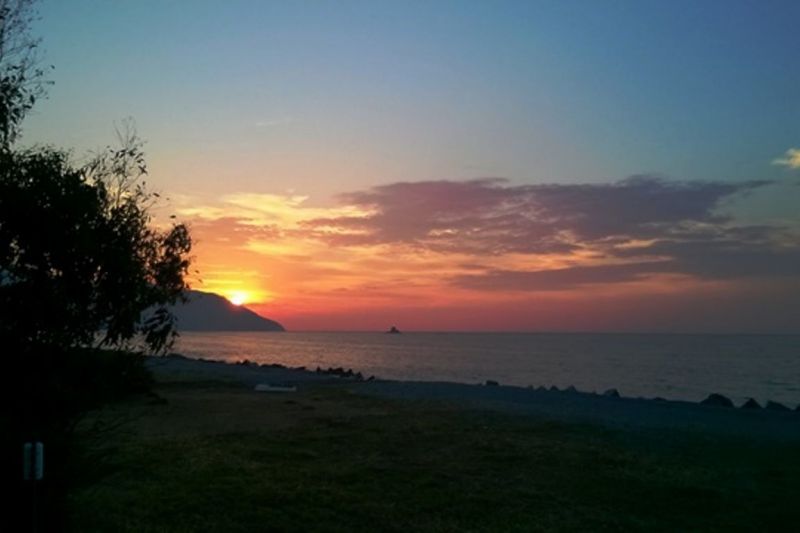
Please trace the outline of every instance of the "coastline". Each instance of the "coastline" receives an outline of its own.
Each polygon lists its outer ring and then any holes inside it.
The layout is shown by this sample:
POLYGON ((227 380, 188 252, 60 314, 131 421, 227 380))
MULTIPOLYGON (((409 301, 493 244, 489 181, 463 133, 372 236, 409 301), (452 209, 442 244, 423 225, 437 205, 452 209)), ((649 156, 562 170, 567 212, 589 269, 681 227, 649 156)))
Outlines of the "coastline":
POLYGON ((235 362, 245 358, 257 363, 278 363, 291 367, 341 366, 386 379, 413 381, 444 381, 460 383, 482 383, 488 380, 519 387, 538 386, 566 388, 573 386, 581 391, 604 391, 615 388, 624 396, 700 402, 712 393, 720 393, 740 406, 752 397, 763 406, 771 400, 792 408, 800 403, 799 368, 795 361, 800 337, 746 336, 625 335, 408 333, 401 335, 388 335, 382 332, 356 333, 241 333, 211 332, 201 334, 187 333, 176 341, 175 351, 186 356, 235 362))
POLYGON ((342 369, 314 370, 287 367, 278 364, 232 363, 217 360, 193 359, 175 354, 169 356, 148 358, 147 365, 160 381, 184 381, 223 382, 252 389, 258 384, 289 385, 301 388, 337 384, 358 395, 402 401, 436 401, 468 409, 493 411, 530 417, 562 423, 577 423, 632 430, 656 430, 696 432, 723 437, 739 437, 761 441, 800 442, 800 410, 746 409, 740 407, 727 407, 675 400, 635 398, 579 391, 511 386, 489 382, 482 384, 428 381, 404 381, 379 379, 344 378, 342 369))

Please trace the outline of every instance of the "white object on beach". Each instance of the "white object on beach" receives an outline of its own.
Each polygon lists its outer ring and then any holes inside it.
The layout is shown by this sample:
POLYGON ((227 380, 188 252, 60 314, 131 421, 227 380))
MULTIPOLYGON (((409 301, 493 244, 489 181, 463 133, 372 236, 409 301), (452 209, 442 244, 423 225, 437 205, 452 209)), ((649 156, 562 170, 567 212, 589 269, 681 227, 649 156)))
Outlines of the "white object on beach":
POLYGON ((281 386, 266 384, 257 384, 254 389, 255 391, 260 392, 294 392, 298 389, 294 386, 281 386))

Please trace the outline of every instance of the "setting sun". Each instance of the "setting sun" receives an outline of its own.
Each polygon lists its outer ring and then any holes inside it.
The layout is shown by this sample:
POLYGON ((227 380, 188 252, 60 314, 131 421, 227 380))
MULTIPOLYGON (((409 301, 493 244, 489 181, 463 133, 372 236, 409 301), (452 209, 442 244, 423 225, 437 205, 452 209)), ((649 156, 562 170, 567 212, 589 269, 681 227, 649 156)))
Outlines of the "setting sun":
POLYGON ((229 294, 228 298, 231 303, 237 306, 240 306, 249 301, 249 296, 247 292, 241 291, 236 291, 229 294))

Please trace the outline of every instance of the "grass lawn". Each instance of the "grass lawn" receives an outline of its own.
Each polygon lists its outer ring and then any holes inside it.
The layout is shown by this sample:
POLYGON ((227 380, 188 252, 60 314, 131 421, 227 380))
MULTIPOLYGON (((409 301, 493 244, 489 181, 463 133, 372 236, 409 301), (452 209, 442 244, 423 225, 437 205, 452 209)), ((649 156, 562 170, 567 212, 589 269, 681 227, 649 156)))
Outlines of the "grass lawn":
POLYGON ((165 403, 142 397, 90 415, 80 426, 70 499, 71 526, 74 531, 451 531, 652 530, 675 531, 792 530, 800 523, 800 457, 795 446, 713 439, 693 434, 637 433, 547 422, 532 418, 466 410, 438 403, 389 401, 359 396, 339 386, 318 386, 289 394, 263 394, 230 385, 207 383, 159 384, 157 391, 165 403))

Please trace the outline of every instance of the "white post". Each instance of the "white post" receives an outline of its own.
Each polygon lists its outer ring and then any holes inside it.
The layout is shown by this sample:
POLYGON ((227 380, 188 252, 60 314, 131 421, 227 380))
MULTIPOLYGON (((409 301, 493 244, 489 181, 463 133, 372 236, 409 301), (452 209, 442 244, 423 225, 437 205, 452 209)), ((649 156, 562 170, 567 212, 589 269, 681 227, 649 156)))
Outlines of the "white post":
POLYGON ((36 488, 37 482, 43 478, 44 464, 44 451, 43 442, 26 442, 23 446, 23 479, 26 481, 31 481, 32 489, 32 529, 34 532, 38 531, 37 502, 36 488))
POLYGON ((43 479, 44 463, 44 451, 42 442, 26 442, 23 447, 23 457, 24 461, 23 468, 23 478, 27 481, 37 481, 43 479))

